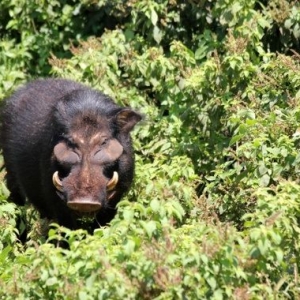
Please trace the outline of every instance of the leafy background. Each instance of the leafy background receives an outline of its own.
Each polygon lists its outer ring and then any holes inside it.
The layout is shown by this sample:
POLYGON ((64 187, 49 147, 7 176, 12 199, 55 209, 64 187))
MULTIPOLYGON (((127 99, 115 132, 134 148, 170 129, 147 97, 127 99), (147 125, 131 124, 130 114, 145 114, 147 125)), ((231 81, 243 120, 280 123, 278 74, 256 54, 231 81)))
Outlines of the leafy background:
POLYGON ((0 299, 276 299, 298 299, 300 295, 299 275, 300 191, 299 179, 300 113, 300 59, 299 48, 300 26, 300 9, 298 1, 274 0, 266 1, 242 0, 138 1, 78 0, 50 1, 24 0, 1 0, 0 5, 0 96, 3 100, 20 84, 35 78, 51 76, 75 79, 104 92, 121 104, 135 108, 145 115, 144 121, 133 133, 137 166, 134 186, 120 204, 117 216, 108 227, 97 229, 92 236, 81 230, 73 231, 54 225, 49 228, 47 220, 41 220, 30 206, 24 209, 7 202, 8 192, 2 179, 0 187, 0 299), (18 240, 18 233, 24 231, 25 223, 28 229, 28 240, 23 246, 18 240), (69 245, 68 249, 57 247, 57 242, 62 240, 69 245))

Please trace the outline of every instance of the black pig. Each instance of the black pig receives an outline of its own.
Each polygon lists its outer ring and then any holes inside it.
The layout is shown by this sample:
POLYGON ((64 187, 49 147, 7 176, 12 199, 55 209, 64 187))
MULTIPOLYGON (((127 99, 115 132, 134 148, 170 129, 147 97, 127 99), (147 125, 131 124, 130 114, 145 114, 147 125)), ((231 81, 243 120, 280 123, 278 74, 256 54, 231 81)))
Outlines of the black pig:
POLYGON ((116 205, 124 194, 129 188, 133 180, 134 162, 130 132, 141 119, 141 115, 129 108, 119 107, 107 96, 97 91, 78 83, 69 80, 59 79, 40 79, 30 83, 16 91, 6 102, 2 111, 1 130, 1 146, 7 173, 6 178, 7 185, 10 192, 10 200, 20 205, 24 205, 26 197, 35 207, 40 212, 41 216, 57 222, 61 225, 74 229, 80 227, 78 220, 83 216, 88 215, 94 217, 94 227, 107 224, 114 216, 116 212, 116 205))

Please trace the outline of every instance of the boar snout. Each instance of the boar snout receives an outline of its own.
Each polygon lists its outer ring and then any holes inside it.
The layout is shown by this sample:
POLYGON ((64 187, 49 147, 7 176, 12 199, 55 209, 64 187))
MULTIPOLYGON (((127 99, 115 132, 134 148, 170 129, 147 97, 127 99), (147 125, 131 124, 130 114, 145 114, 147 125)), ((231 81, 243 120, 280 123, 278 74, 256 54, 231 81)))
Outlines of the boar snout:
POLYGON ((70 209, 84 213, 90 213, 95 212, 101 209, 101 204, 102 203, 93 201, 92 198, 81 198, 71 201, 67 202, 67 205, 70 209))
MULTIPOLYGON (((94 197, 90 196, 79 196, 74 199, 67 201, 67 206, 71 209, 79 212, 86 213, 90 213, 98 211, 102 208, 101 200, 95 200, 94 197)), ((114 196, 116 191, 115 190, 116 187, 119 179, 119 174, 115 171, 114 170, 112 178, 107 182, 106 186, 106 190, 104 193, 106 200, 107 201, 111 200, 114 196)), ((55 186, 59 191, 63 192, 64 187, 58 175, 58 172, 56 171, 53 176, 53 182, 55 186)))

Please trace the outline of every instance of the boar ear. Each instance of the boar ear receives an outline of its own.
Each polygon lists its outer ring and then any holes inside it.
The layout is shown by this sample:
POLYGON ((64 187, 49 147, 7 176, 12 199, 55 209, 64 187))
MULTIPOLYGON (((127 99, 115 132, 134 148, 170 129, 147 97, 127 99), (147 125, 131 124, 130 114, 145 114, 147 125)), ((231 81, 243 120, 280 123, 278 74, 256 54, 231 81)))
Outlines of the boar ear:
POLYGON ((140 114, 130 109, 126 108, 118 112, 115 117, 116 117, 116 121, 121 131, 126 132, 126 133, 130 132, 139 121, 141 121, 142 117, 140 114))

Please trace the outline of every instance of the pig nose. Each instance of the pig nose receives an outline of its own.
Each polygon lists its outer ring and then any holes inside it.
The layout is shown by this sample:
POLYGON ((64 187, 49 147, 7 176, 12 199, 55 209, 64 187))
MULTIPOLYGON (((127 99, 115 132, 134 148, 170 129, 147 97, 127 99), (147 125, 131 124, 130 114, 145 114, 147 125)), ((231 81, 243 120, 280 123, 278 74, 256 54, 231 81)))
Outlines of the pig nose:
POLYGON ((67 202, 67 206, 71 209, 77 211, 85 213, 88 213, 95 212, 101 209, 101 203, 99 202, 94 201, 90 198, 80 198, 67 202))

